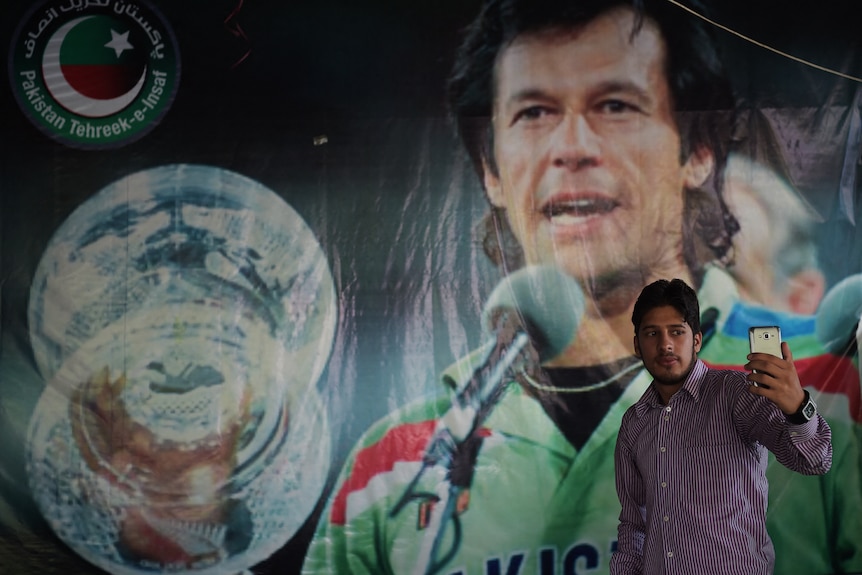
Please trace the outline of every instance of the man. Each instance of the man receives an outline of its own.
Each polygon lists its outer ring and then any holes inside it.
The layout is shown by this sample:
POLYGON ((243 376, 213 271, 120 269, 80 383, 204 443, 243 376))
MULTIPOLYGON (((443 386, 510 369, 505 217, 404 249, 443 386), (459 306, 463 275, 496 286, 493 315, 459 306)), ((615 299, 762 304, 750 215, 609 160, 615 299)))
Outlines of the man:
POLYGON ((815 313, 825 291, 826 279, 818 264, 815 228, 819 218, 784 177, 763 163, 738 152, 729 156, 725 172, 724 197, 728 206, 740 224, 740 230, 734 237, 734 259, 728 270, 736 282, 743 300, 761 303, 770 308, 806 315, 815 313))
POLYGON ((611 561, 612 575, 637 575, 645 573, 700 573, 707 564, 710 573, 744 573, 753 575, 773 573, 775 554, 766 526, 767 492, 767 448, 788 468, 807 475, 823 475, 830 469, 832 460, 831 431, 802 387, 787 342, 781 343, 783 358, 763 353, 750 353, 745 367, 752 373, 708 368, 697 356, 703 344, 697 295, 684 281, 659 280, 644 288, 632 313, 635 352, 653 379, 645 394, 624 414, 615 452, 616 485, 622 507, 619 529, 619 546, 611 561))
MULTIPOLYGON (((719 175, 724 161, 726 116, 733 103, 716 50, 703 23, 667 1, 643 2, 639 10, 622 0, 489 0, 468 32, 450 83, 450 98, 461 134, 484 185, 491 208, 485 249, 506 273, 524 265, 554 265, 578 281, 587 299, 576 337, 564 351, 541 367, 512 374, 498 404, 464 445, 470 487, 458 496, 454 513, 443 513, 445 497, 438 492, 451 476, 445 466, 422 468, 428 444, 452 402, 449 396, 408 406, 377 423, 360 439, 343 470, 308 552, 303 573, 346 573, 549 574, 607 573, 615 542, 619 503, 613 488, 613 453, 621 415, 645 390, 650 378, 631 351, 629 320, 642 286, 662 277, 677 277, 704 288, 704 310, 709 319, 704 341, 720 342, 712 358, 745 357, 734 352, 748 343, 727 329, 743 320, 731 278, 708 262, 725 261, 736 226, 720 197, 719 175)), ((443 372, 443 384, 453 394, 485 367, 492 351, 483 347, 443 372)), ((817 544, 852 541, 861 530, 836 517, 837 539, 829 529, 817 544)), ((823 353, 810 336, 813 324, 787 330, 792 344, 801 335, 804 355, 823 353)), ((832 572, 834 559, 828 550, 814 558, 810 574, 832 572)), ((837 379, 856 372, 850 368, 829 370, 837 379)), ((854 453, 853 434, 841 446, 854 453)), ((847 542, 849 560, 862 560, 847 542)), ((834 489, 847 508, 859 509, 834 489)), ((851 494, 859 495, 858 485, 850 484, 851 494)))

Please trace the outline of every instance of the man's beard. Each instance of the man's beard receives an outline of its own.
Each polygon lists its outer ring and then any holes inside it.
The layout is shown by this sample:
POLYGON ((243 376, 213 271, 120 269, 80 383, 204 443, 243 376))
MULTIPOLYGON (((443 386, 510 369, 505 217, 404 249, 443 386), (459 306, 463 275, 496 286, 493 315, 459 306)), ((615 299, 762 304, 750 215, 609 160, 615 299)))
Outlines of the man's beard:
POLYGON ((693 347, 692 350, 690 364, 683 374, 678 377, 670 378, 660 376, 651 372, 650 373, 657 384, 672 386, 683 383, 689 376, 696 362, 696 353, 693 347))

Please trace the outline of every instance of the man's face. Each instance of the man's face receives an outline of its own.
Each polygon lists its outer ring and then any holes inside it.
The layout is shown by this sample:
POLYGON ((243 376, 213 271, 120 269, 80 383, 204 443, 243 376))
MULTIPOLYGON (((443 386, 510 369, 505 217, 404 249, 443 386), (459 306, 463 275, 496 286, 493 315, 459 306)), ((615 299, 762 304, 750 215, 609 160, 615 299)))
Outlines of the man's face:
POLYGON ((669 305, 654 308, 645 314, 634 340, 635 353, 642 361, 645 368, 658 384, 672 386, 682 384, 690 373, 696 360, 696 353, 700 351, 702 339, 702 333, 694 333, 679 311, 669 305))
POLYGON ((776 308, 787 308, 781 305, 781 299, 776 292, 786 286, 776 285, 773 269, 774 251, 779 241, 778 234, 768 223, 770 219, 762 202, 758 199, 756 191, 741 177, 727 179, 724 186, 724 197, 728 207, 741 227, 734 237, 734 267, 733 274, 741 294, 745 298, 776 308))
POLYGON ((664 73, 665 47, 657 28, 647 19, 637 36, 631 37, 634 15, 629 9, 616 9, 598 17, 581 28, 522 35, 500 53, 496 65, 493 127, 496 174, 486 165, 484 183, 491 203, 506 209, 509 222, 524 251, 527 264, 558 264, 575 278, 612 277, 620 273, 650 271, 661 276, 664 269, 678 269, 682 261, 682 234, 683 188, 700 186, 712 170, 712 155, 702 150, 681 165, 679 135, 673 118, 671 96, 664 73))

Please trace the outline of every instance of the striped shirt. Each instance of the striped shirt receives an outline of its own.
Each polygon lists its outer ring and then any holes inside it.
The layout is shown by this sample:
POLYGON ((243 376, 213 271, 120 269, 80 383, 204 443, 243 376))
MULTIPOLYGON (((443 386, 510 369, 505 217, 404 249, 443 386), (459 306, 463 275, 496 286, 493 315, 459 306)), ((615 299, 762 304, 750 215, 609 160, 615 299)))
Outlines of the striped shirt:
POLYGON ((765 525, 768 487, 765 475, 768 448, 784 466, 806 475, 825 474, 832 464, 831 430, 819 415, 803 425, 790 425, 778 407, 767 399, 746 391, 748 385, 745 372, 710 369, 700 359, 683 385, 664 406, 653 384, 623 416, 615 456, 617 490, 622 506, 618 531, 618 547, 611 560, 611 575, 656 574, 768 575, 773 572, 774 550, 765 525))

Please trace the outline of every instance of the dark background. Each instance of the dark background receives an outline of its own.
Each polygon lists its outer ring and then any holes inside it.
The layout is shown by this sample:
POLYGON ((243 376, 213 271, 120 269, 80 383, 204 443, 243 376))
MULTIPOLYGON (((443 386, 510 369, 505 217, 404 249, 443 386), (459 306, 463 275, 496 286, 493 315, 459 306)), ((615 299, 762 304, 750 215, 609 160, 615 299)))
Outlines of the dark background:
MULTIPOLYGON (((447 123, 443 89, 460 31, 477 12, 477 0, 320 0, 310 1, 162 0, 154 2, 176 34, 182 71, 176 99, 161 124, 141 140, 114 150, 85 151, 68 148, 46 137, 29 122, 12 97, 4 57, 0 99, 0 344, 28 361, 26 309, 30 280, 51 234, 80 203, 106 185, 130 173, 168 163, 198 163, 219 166, 253 178, 277 192, 307 220, 330 260, 342 309, 333 361, 322 377, 321 389, 333 418, 333 477, 351 446, 370 423, 417 394, 434 388, 435 372, 481 340, 477 328, 433 331, 424 381, 404 381, 416 369, 410 353, 386 353, 410 345, 403 325, 426 289, 440 290, 439 297, 457 301, 457 315, 474 319, 497 274, 481 260, 475 238, 464 233, 475 226, 484 206, 479 186, 447 123), (455 251, 444 249, 451 232, 465 236, 455 251), (457 275, 459 268, 476 270, 470 282, 457 275), (326 144, 314 145, 317 136, 326 136, 326 144)), ((830 284, 861 269, 859 188, 854 181, 842 199, 838 186, 845 142, 821 130, 844 122, 860 84, 798 63, 722 31, 733 81, 744 104, 788 120, 777 129, 794 182, 823 218, 821 259, 830 284)), ((806 4, 806 10, 774 0, 714 1, 714 18, 725 26, 796 57, 858 77, 862 75, 855 3, 830 0, 806 4)), ((19 415, 0 397, 0 500, 15 520, 0 526, 0 571, 7 573, 97 572, 56 540, 28 498, 19 415)), ((297 573, 326 493, 314 515, 285 547, 253 571, 257 573, 297 573)), ((8 51, 15 28, 35 2, 4 0, 0 12, 0 45, 8 51)), ((433 321, 446 325, 444 305, 431 311, 433 321)))

